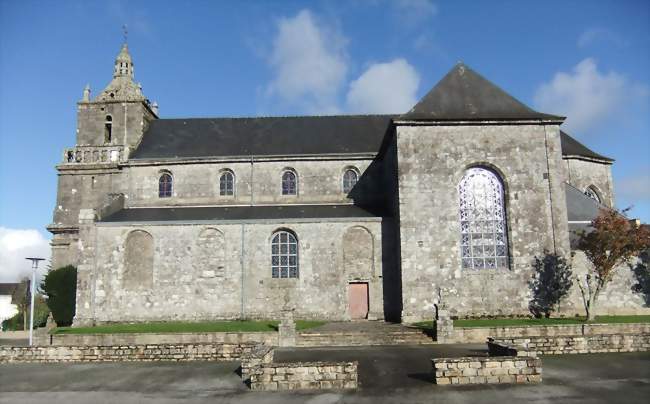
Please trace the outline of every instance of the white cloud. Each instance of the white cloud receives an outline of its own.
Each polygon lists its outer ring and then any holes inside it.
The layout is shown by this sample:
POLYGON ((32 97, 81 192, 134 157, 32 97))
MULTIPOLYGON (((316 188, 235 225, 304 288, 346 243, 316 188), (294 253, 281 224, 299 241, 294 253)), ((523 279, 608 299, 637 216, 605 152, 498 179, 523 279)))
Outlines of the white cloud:
POLYGON ((302 10, 294 18, 284 18, 279 21, 277 35, 273 42, 271 54, 269 62, 274 71, 274 77, 267 89, 267 96, 276 96, 290 104, 297 105, 311 112, 325 113, 337 111, 337 96, 345 80, 347 69, 347 65, 344 50, 346 40, 334 30, 321 24, 317 24, 309 10, 302 10))
POLYGON ((420 80, 418 72, 405 60, 400 58, 387 63, 379 63, 373 64, 357 79, 351 82, 347 96, 348 109, 353 112, 360 113, 400 113, 407 112, 417 101, 416 94, 420 80))
POLYGON ((39 277, 46 272, 47 267, 51 253, 49 242, 39 231, 32 229, 13 229, 0 227, 0 282, 18 282, 23 276, 31 276, 31 263, 24 258, 29 257, 39 257, 47 259, 39 264, 39 277))
POLYGON ((534 97, 534 101, 537 108, 542 111, 567 116, 565 127, 570 131, 583 132, 606 120, 619 111, 624 101, 629 101, 631 97, 638 96, 646 92, 641 86, 630 84, 624 76, 612 71, 606 73, 599 71, 595 59, 587 58, 576 65, 571 73, 558 72, 549 83, 544 83, 538 88, 534 97))

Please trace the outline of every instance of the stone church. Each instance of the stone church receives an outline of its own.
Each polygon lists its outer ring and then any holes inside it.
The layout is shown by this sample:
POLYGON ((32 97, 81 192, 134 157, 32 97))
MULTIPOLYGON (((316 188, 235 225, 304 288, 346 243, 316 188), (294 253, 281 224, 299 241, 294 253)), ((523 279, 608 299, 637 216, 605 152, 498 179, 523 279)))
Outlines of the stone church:
MULTIPOLYGON (((283 307, 294 307, 297 318, 334 320, 383 319, 409 322, 432 318, 436 304, 444 304, 454 316, 527 315, 533 260, 548 251, 564 254, 580 267, 580 253, 571 250, 571 229, 585 227, 602 206, 613 206, 612 160, 587 148, 559 128, 566 118, 534 111, 462 63, 458 64, 408 112, 391 115, 366 115, 160 119, 157 104, 149 101, 134 78, 134 64, 125 43, 116 58, 111 83, 94 98, 87 86, 77 106, 78 120, 75 147, 65 150, 58 171, 58 194, 52 225, 52 266, 77 265, 78 277, 75 325, 121 322, 255 318, 278 318, 283 307)), ((608 313, 644 313, 643 298, 630 292, 631 276, 623 272, 602 298, 601 311, 608 313)), ((581 312, 580 297, 575 290, 564 308, 567 315, 581 312)))

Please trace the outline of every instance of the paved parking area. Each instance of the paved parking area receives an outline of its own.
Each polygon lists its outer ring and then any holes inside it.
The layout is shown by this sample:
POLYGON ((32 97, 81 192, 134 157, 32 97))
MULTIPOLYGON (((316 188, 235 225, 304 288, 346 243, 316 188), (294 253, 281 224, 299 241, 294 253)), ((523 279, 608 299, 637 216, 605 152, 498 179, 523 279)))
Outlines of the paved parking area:
POLYGON ((299 403, 322 404, 347 403, 507 403, 531 402, 550 403, 647 403, 650 396, 650 353, 573 355, 544 357, 544 381, 541 385, 452 387, 432 385, 427 374, 431 355, 444 354, 450 356, 461 355, 473 349, 478 356, 484 352, 484 346, 467 346, 394 347, 366 347, 292 350, 284 349, 277 352, 277 359, 281 361, 315 359, 328 360, 359 359, 361 388, 355 392, 327 392, 259 393, 248 390, 237 374, 238 363, 114 363, 92 364, 22 364, 0 365, 0 403, 120 403, 163 403, 299 403))

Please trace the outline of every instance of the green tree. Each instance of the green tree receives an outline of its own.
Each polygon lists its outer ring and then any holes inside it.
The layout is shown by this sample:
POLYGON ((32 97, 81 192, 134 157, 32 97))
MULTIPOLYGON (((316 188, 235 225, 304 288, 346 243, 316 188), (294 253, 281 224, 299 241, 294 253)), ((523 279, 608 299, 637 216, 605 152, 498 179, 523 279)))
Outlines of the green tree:
POLYGON ((619 267, 624 263, 629 263, 643 251, 650 248, 650 231, 646 228, 628 220, 623 214, 627 211, 620 212, 610 209, 601 209, 600 213, 591 223, 592 231, 579 233, 578 248, 584 252, 591 266, 584 278, 577 278, 577 284, 580 289, 588 321, 595 320, 595 309, 599 295, 605 287, 609 283, 619 267))
POLYGON ((47 303, 58 326, 70 326, 75 315, 76 293, 77 271, 76 267, 69 265, 48 272, 43 281, 40 288, 47 296, 47 303))

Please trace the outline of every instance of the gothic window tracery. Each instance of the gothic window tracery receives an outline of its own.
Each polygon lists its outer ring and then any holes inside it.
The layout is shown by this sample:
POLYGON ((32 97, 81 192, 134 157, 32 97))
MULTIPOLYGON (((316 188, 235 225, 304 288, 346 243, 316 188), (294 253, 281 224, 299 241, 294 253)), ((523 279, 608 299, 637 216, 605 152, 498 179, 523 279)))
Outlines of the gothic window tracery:
POLYGON ((358 176, 357 172, 353 169, 352 170, 351 168, 346 170, 343 176, 343 192, 347 194, 351 192, 351 191, 357 183, 358 181, 358 176))
POLYGON ((504 204, 504 196, 503 185, 499 177, 493 171, 480 167, 475 167, 467 170, 459 185, 460 204, 461 249, 462 269, 483 269, 508 268, 508 252, 507 225, 504 204))
POLYGON ((171 197, 173 188, 173 180, 171 174, 167 173, 163 173, 159 178, 159 197, 164 198, 171 197))
POLYGON ((298 278, 299 271, 298 258, 298 244, 296 236, 291 232, 284 230, 274 233, 271 244, 271 260, 272 278, 298 278))
POLYGON ((598 194, 594 188, 593 186, 589 186, 584 192, 585 195, 599 203, 601 203, 601 200, 598 194))
POLYGON ((221 196, 234 196, 234 185, 235 183, 234 174, 229 170, 222 173, 220 177, 219 187, 220 191, 219 191, 221 196))
POLYGON ((282 195, 297 195, 297 189, 298 187, 296 174, 293 171, 285 170, 282 176, 282 195))

